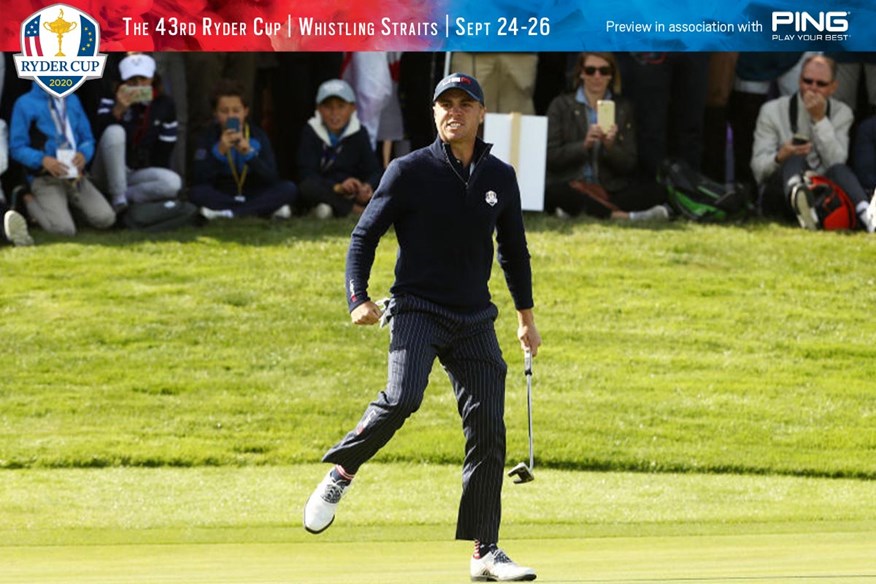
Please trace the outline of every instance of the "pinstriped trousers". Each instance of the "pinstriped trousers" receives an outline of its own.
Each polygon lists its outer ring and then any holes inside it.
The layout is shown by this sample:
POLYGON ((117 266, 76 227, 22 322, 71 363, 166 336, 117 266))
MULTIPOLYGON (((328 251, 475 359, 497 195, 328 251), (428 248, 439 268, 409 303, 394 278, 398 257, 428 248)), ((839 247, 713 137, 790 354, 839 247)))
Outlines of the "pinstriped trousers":
POLYGON ((410 296, 399 296, 392 299, 389 307, 390 331, 389 369, 387 386, 367 408, 358 425, 325 454, 323 461, 340 465, 352 473, 377 453, 420 406, 436 356, 449 376, 457 401, 466 443, 463 471, 462 492, 457 521, 456 539, 497 542, 501 515, 501 494, 506 447, 504 417, 506 366, 495 334, 494 323, 499 311, 493 306, 473 314, 458 314, 428 301, 410 296))

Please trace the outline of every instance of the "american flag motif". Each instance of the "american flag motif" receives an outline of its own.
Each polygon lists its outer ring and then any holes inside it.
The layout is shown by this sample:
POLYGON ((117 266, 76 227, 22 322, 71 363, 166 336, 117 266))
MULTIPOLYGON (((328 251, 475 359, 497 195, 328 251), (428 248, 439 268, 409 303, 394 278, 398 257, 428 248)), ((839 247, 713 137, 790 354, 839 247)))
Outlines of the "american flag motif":
POLYGON ((78 51, 78 56, 93 56, 96 52, 96 35, 95 26, 93 22, 81 16, 79 25, 81 30, 80 45, 78 51))
POLYGON ((40 15, 38 15, 25 24, 24 39, 24 46, 21 48, 26 56, 43 56, 40 39, 40 15))

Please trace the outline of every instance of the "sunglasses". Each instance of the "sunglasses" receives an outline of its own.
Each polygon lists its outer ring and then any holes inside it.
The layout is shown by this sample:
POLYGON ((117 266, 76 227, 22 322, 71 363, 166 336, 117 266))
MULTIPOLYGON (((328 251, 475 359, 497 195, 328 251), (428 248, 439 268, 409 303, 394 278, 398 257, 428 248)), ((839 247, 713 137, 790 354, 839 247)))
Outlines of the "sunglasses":
POLYGON ((597 67, 593 66, 585 66, 583 69, 584 74, 587 76, 593 76, 598 71, 600 75, 604 77, 612 75, 612 69, 608 66, 597 67))
POLYGON ((801 80, 803 84, 808 85, 815 85, 820 88, 824 88, 828 86, 831 82, 803 77, 801 80))

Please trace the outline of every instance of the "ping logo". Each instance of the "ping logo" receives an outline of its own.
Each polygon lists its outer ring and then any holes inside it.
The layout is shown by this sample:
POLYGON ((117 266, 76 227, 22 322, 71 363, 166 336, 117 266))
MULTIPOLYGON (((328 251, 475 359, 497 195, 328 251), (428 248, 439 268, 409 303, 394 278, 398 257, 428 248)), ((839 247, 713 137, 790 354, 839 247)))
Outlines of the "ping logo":
POLYGON ((100 28, 96 20, 87 14, 73 7, 62 4, 55 4, 34 13, 23 22, 21 28, 21 53, 13 56, 19 78, 33 80, 53 97, 64 97, 73 92, 87 80, 102 77, 107 56, 99 54, 100 28))
POLYGON ((819 12, 815 15, 806 11, 772 11, 772 31, 776 33, 781 26, 793 26, 795 32, 805 32, 810 31, 837 33, 847 31, 849 27, 848 12, 844 11, 837 11, 819 12))

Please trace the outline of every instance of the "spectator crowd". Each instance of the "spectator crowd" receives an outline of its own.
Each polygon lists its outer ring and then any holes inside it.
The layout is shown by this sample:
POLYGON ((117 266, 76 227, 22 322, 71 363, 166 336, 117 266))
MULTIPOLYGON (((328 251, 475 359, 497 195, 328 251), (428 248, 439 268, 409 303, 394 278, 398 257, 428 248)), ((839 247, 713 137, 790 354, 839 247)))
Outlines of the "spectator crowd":
POLYGON ((548 123, 544 211, 562 217, 587 216, 620 221, 666 221, 676 215, 656 177, 665 160, 680 160, 705 178, 721 184, 746 185, 753 207, 764 216, 814 229, 820 224, 811 176, 824 177, 844 190, 857 218, 856 227, 873 233, 876 223, 876 53, 444 53, 167 53, 110 53, 104 78, 87 82, 67 98, 54 97, 35 84, 18 78, 9 52, 0 61, 0 203, 5 239, 15 245, 31 245, 33 229, 71 237, 81 228, 166 228, 187 223, 253 216, 281 220, 296 216, 327 218, 362 214, 391 159, 434 142, 431 93, 446 68, 474 75, 488 91, 487 112, 545 115, 548 123))

